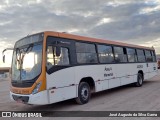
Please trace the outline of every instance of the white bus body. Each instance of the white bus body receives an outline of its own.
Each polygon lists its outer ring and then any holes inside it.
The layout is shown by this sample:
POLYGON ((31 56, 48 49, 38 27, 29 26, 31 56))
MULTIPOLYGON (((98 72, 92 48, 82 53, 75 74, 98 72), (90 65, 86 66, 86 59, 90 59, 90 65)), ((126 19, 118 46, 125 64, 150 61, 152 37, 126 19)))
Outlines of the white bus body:
MULTIPOLYGON (((117 62, 111 63, 106 63, 100 64, 96 63, 92 64, 78 64, 74 64, 74 58, 71 54, 69 55, 70 59, 70 65, 66 67, 60 66, 62 68, 55 70, 51 73, 46 72, 47 70, 46 63, 47 59, 47 44, 51 45, 47 43, 47 36, 62 36, 62 38, 72 39, 74 42, 78 42, 73 35, 66 37, 64 37, 65 33, 59 33, 45 32, 43 35, 44 39, 43 43, 42 65, 41 70, 42 68, 40 75, 36 79, 33 84, 27 87, 24 84, 22 87, 20 86, 23 82, 18 85, 14 85, 17 83, 11 83, 12 87, 10 93, 10 98, 15 101, 20 101, 26 104, 35 104, 39 105, 50 104, 65 100, 74 98, 78 99, 78 103, 83 104, 88 102, 90 93, 98 92, 101 91, 121 86, 133 83, 137 83, 138 77, 142 78, 142 82, 137 86, 142 86, 143 81, 147 80, 153 77, 157 74, 157 64, 155 60, 151 62, 135 62, 115 63, 117 62), (89 88, 84 83, 81 90, 80 85, 81 82, 89 84, 89 88), (73 64, 71 63, 73 59, 73 64), (80 100, 84 98, 84 100, 80 100)), ((154 49, 150 48, 135 46, 131 46, 127 44, 123 44, 119 47, 130 47, 134 49, 138 49, 149 50, 154 51, 154 49)), ((119 44, 114 43, 112 44, 108 43, 100 43, 101 44, 114 46, 119 44)), ((92 41, 88 41, 89 43, 94 44, 100 44, 98 42, 92 41)), ((152 57, 155 57, 155 53, 151 53, 152 57)), ((85 38, 78 37, 79 41, 80 40, 85 38)), ((69 50, 74 53, 71 48, 69 50)), ((138 58, 138 53, 137 56, 138 58)))

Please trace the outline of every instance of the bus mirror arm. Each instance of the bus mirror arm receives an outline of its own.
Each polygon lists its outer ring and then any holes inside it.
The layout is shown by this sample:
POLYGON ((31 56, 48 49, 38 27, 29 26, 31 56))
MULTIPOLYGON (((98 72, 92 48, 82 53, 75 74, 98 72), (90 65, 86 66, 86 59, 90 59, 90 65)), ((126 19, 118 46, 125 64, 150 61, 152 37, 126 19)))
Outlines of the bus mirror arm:
POLYGON ((2 53, 3 59, 3 63, 5 63, 5 54, 4 53, 9 50, 13 50, 13 48, 7 48, 3 50, 2 53))
POLYGON ((5 55, 3 55, 3 63, 5 63, 5 55))

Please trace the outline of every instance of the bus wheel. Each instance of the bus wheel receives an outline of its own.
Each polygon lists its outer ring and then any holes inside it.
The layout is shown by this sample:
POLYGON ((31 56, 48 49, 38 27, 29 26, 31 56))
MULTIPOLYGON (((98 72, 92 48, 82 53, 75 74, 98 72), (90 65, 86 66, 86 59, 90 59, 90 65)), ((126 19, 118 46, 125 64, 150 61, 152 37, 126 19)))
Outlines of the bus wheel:
POLYGON ((143 77, 141 73, 138 73, 137 80, 137 82, 135 84, 136 87, 141 87, 143 84, 143 77))
POLYGON ((88 102, 90 98, 91 95, 90 88, 89 84, 85 82, 81 82, 79 85, 78 90, 78 97, 76 98, 76 102, 79 104, 84 104, 88 102))

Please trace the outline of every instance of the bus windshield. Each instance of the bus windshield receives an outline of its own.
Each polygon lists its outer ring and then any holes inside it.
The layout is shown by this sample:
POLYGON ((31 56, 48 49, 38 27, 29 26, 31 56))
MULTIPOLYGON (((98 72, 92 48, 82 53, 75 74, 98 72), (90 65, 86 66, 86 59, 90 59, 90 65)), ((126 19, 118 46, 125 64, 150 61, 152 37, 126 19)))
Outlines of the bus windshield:
POLYGON ((12 80, 16 81, 21 80, 31 80, 38 76, 41 72, 42 55, 42 44, 35 45, 31 44, 26 47, 20 48, 22 49, 17 48, 14 50, 12 64, 12 80))

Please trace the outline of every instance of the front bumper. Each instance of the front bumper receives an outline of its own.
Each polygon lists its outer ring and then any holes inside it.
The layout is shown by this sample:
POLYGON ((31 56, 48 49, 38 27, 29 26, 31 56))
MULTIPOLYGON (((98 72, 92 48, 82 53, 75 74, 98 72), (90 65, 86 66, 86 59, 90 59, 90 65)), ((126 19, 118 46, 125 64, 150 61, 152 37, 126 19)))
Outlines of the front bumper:
POLYGON ((39 92, 36 94, 24 95, 20 94, 16 94, 12 92, 10 92, 10 97, 12 101, 16 101, 19 102, 19 101, 26 104, 42 105, 50 104, 49 103, 49 98, 47 90, 44 91, 39 92))

